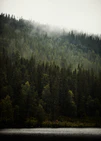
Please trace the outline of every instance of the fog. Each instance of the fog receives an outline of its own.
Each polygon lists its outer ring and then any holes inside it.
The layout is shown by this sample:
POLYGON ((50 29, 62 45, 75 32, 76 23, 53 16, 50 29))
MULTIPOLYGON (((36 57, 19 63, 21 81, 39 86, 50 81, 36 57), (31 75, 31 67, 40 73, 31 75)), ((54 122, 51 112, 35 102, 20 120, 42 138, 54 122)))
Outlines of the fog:
POLYGON ((83 31, 84 32, 94 34, 101 34, 101 14, 100 16, 101 10, 101 1, 99 0, 0 0, 0 13, 6 13, 11 15, 13 14, 17 18, 23 17, 24 19, 33 20, 41 24, 51 25, 51 26, 64 29, 71 30, 69 29, 76 30, 77 30, 81 32, 83 31))

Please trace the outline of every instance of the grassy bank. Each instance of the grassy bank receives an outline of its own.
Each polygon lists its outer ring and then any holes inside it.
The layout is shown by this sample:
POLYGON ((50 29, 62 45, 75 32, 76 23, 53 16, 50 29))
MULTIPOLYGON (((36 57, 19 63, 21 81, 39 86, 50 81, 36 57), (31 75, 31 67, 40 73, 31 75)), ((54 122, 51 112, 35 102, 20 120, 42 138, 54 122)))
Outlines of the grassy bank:
POLYGON ((42 127, 101 127, 101 124, 99 125, 93 122, 92 123, 88 122, 90 123, 86 122, 81 122, 79 121, 75 122, 77 121, 72 122, 68 121, 45 121, 42 123, 42 127))
POLYGON ((52 120, 45 120, 41 122, 40 122, 34 118, 30 118, 32 119, 27 119, 25 122, 21 123, 13 123, 9 122, 9 123, 4 122, 0 122, 0 128, 40 128, 38 127, 47 128, 63 128, 67 127, 68 129, 68 127, 77 128, 81 127, 83 128, 90 127, 94 128, 95 127, 101 128, 101 118, 84 118, 78 119, 74 118, 76 119, 72 118, 74 119, 70 118, 65 119, 50 121, 52 120))
POLYGON ((34 121, 34 124, 32 120, 29 125, 31 127, 47 127, 51 128, 66 127, 101 127, 101 119, 99 118, 95 119, 97 118, 88 118, 74 119, 68 118, 64 120, 63 119, 61 120, 53 120, 55 121, 46 120, 39 124, 39 123, 34 121))

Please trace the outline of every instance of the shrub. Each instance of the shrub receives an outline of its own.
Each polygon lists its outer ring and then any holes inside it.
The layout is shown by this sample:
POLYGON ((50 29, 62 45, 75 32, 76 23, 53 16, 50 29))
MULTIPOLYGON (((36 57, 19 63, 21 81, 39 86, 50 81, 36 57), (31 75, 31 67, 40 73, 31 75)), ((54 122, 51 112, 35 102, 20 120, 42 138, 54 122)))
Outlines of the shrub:
POLYGON ((26 126, 29 127, 36 127, 38 122, 37 121, 36 119, 32 117, 33 118, 27 118, 26 122, 25 123, 26 126))

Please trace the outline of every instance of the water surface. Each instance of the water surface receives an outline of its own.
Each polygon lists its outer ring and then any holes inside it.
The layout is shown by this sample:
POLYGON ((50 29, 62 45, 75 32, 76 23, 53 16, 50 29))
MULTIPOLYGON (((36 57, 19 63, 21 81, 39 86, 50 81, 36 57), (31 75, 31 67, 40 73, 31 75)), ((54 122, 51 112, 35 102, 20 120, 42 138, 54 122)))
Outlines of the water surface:
POLYGON ((53 140, 54 138, 57 139, 70 139, 72 138, 85 139, 85 140, 89 138, 90 139, 94 140, 95 139, 100 139, 101 137, 101 128, 20 128, 16 129, 15 128, 11 129, 1 129, 0 131, 0 135, 3 137, 16 137, 14 138, 18 137, 26 139, 28 139, 26 138, 30 139, 30 137, 34 139, 42 138, 51 139, 53 140))

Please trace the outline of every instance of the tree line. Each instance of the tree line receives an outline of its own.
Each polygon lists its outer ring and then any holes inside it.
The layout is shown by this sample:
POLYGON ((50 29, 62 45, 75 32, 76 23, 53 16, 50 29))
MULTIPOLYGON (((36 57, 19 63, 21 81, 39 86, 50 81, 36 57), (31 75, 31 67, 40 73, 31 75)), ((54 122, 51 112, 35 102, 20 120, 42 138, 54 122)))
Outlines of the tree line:
POLYGON ((65 68, 61 68, 54 63, 41 63, 37 64, 35 58, 32 56, 30 60, 20 57, 18 53, 13 55, 13 60, 9 58, 5 51, 0 55, 0 125, 5 124, 24 125, 32 119, 33 122, 40 124, 44 121, 52 121, 59 120, 60 117, 78 118, 78 119, 86 117, 101 117, 101 72, 99 72, 99 76, 96 76, 93 70, 85 70, 82 66, 78 65, 78 69, 73 70, 72 72, 71 67, 65 68))
MULTIPOLYGON (((100 50, 101 41, 100 37, 81 33, 77 33, 72 31, 67 33, 67 32, 60 33, 55 31, 56 32, 49 32, 47 28, 36 24, 29 21, 23 20, 22 18, 18 20, 13 16, 5 14, 1 14, 0 17, 0 127, 8 127, 15 126, 13 127, 34 126, 49 126, 52 124, 61 124, 62 121, 62 126, 70 126, 75 119, 78 125, 82 118, 86 122, 95 122, 95 126, 101 126, 101 48, 100 50), (69 120, 71 123, 67 123, 69 120)), ((84 124, 81 126, 85 126, 84 124)))

